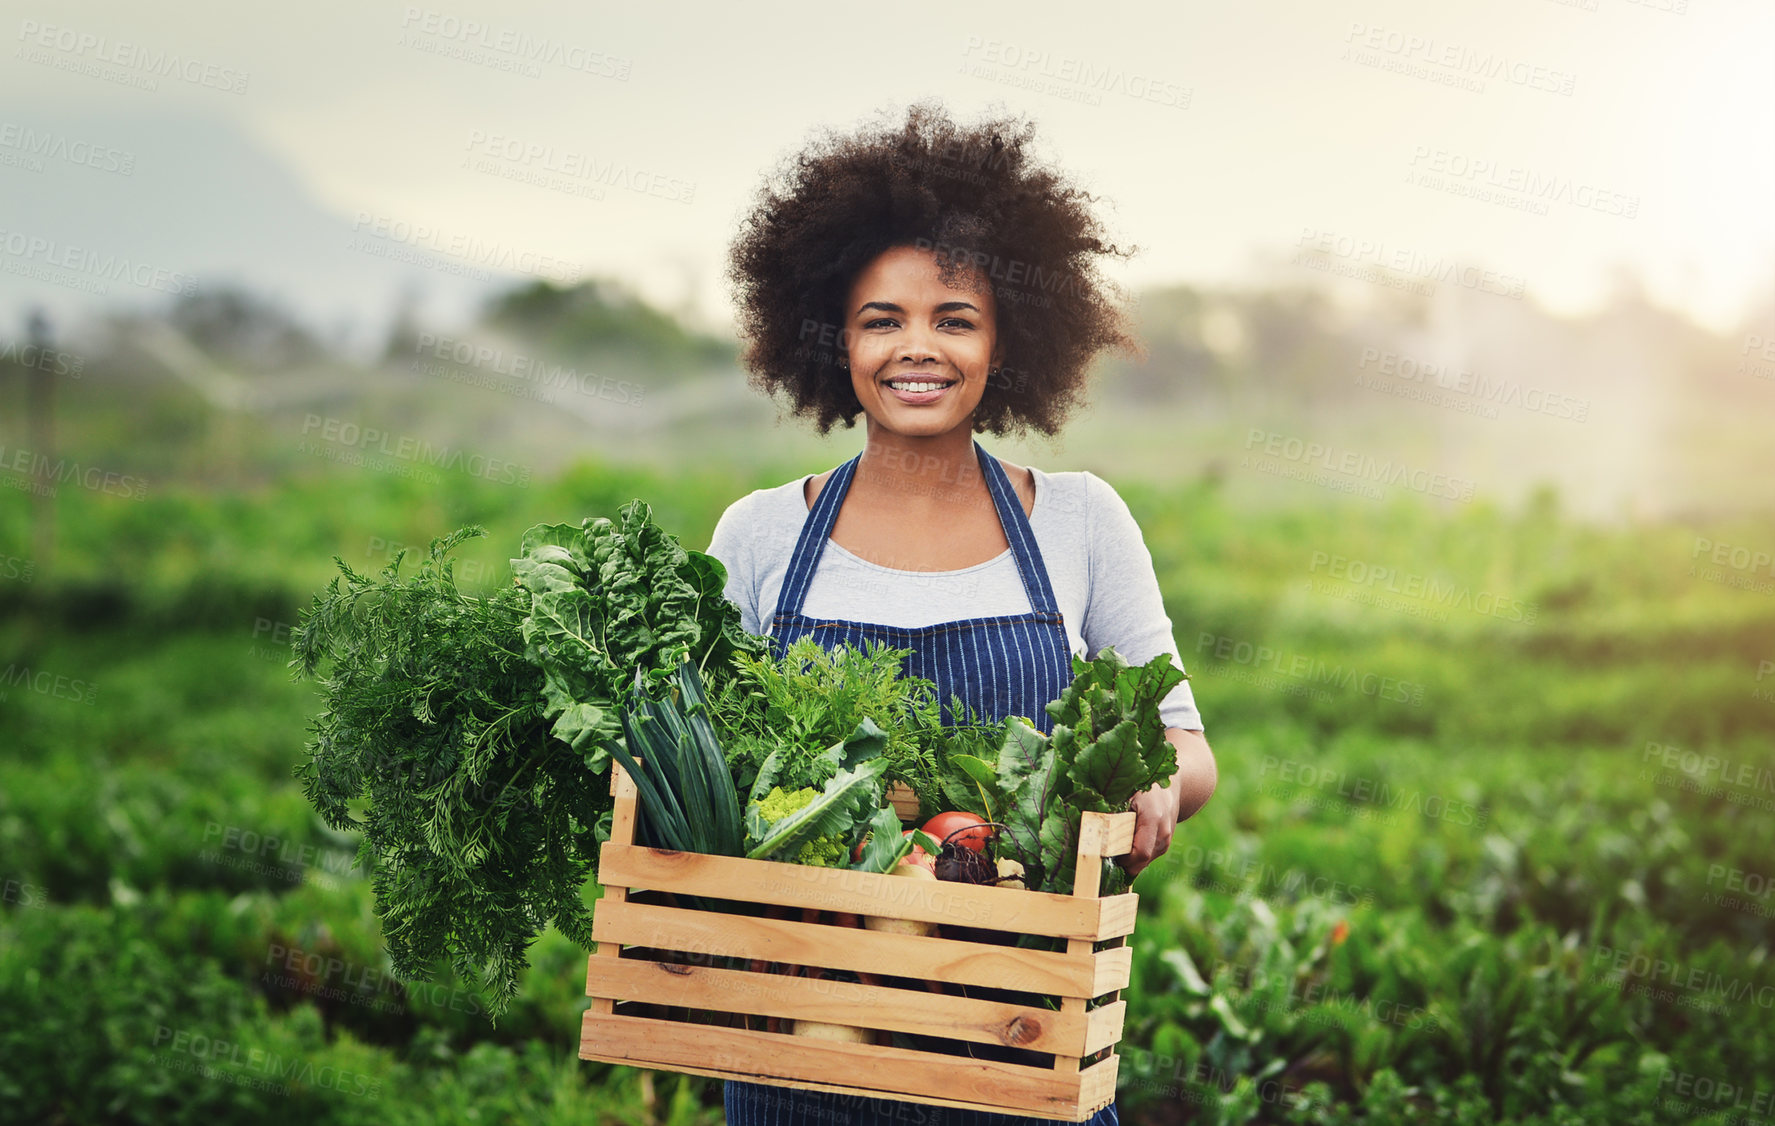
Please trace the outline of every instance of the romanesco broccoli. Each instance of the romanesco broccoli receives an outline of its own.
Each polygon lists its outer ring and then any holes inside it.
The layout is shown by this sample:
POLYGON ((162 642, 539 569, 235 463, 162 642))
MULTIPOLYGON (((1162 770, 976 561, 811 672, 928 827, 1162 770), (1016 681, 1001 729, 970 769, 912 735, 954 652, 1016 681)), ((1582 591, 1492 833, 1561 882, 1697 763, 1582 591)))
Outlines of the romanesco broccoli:
MULTIPOLYGON (((767 822, 774 823, 802 809, 819 796, 820 791, 811 787, 786 792, 778 785, 760 800, 757 807, 760 814, 767 822)), ((842 866, 844 854, 843 842, 839 837, 827 835, 814 838, 803 845, 796 856, 796 862, 810 865, 832 867, 842 866)))

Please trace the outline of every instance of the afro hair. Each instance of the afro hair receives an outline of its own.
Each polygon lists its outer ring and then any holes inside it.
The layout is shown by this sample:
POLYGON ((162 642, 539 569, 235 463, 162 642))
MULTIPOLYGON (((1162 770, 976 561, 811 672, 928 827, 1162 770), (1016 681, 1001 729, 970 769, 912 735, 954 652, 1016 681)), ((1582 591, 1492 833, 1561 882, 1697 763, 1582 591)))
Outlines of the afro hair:
POLYGON ((999 436, 1035 430, 1051 438, 1080 403, 1092 360, 1106 348, 1139 353, 1117 299, 1121 292, 1097 272, 1100 257, 1135 254, 1108 242, 1089 205, 1097 201, 1030 153, 1033 125, 1021 117, 989 116, 969 128, 957 126, 935 100, 911 104, 901 125, 879 121, 848 135, 825 130, 765 179, 729 253, 728 277, 734 288, 750 385, 768 395, 785 394, 795 416, 811 416, 822 436, 841 420, 848 428, 862 410, 843 359, 844 300, 856 276, 881 253, 897 245, 932 249, 948 285, 966 268, 986 277, 995 298, 1002 365, 990 378, 974 418, 974 429, 999 436))

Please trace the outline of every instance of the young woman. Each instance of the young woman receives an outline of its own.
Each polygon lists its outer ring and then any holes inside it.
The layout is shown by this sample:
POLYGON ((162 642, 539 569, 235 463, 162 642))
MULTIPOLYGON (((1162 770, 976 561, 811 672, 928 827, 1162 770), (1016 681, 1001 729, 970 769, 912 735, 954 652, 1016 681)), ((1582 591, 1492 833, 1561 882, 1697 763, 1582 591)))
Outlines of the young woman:
MULTIPOLYGON (((825 647, 882 643, 911 651, 903 671, 933 680, 947 722, 952 693, 987 720, 1018 714, 1051 731, 1044 705, 1071 683, 1071 659, 1111 647, 1137 665, 1164 651, 1182 664, 1141 530, 1112 486, 1089 471, 1051 473, 994 459, 975 434, 1055 433, 1081 396, 1090 363, 1101 350, 1132 344, 1095 264, 1099 256, 1129 254, 1103 241, 1087 195, 1033 159, 1028 122, 995 119, 961 129, 932 102, 912 106, 903 123, 821 136, 764 184, 730 254, 752 384, 814 422, 820 433, 865 417, 863 451, 834 469, 749 493, 725 510, 708 549, 728 570, 726 595, 741 607, 748 631, 773 635, 779 656, 788 643, 810 633, 825 647)), ((869 1123, 987 1126, 1043 1120, 728 1081, 723 1096, 733 1126, 869 1123)), ((1176 824, 1202 808, 1217 784, 1214 760, 1186 680, 1169 693, 1160 709, 1179 760, 1173 782, 1135 797, 1135 846, 1123 863, 1133 876, 1167 849, 1176 824)), ((1113 1102, 1091 1121, 1116 1126, 1113 1102)))

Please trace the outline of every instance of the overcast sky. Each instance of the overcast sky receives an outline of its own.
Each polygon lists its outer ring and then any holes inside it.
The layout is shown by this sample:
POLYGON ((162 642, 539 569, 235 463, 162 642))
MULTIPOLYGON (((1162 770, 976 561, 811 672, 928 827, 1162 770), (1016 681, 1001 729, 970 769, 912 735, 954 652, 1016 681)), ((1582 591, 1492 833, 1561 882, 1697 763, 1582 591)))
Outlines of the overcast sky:
MULTIPOLYGON (((1605 295, 1619 266, 1639 270, 1657 298, 1724 329, 1775 282, 1775 6, 1764 0, 1246 0, 1240 3, 784 5, 556 4, 443 0, 436 6, 321 0, 274 8, 229 3, 5 0, 9 45, 0 90, 10 121, 30 124, 34 114, 226 116, 282 162, 324 209, 545 252, 584 272, 625 276, 657 300, 721 324, 729 315, 720 261, 759 175, 818 125, 844 126, 933 94, 966 119, 995 102, 1033 117, 1046 153, 1115 205, 1104 212, 1114 234, 1145 248, 1118 276, 1128 283, 1253 281, 1268 262, 1282 277, 1320 278, 1286 262, 1305 238, 1351 265, 1453 258, 1520 280, 1528 296, 1563 312, 1586 309, 1605 295), (135 88, 162 52, 179 56, 187 69, 135 88), (507 160, 512 144, 544 156, 507 160)), ((0 190, 21 171, 0 164, 0 190)))

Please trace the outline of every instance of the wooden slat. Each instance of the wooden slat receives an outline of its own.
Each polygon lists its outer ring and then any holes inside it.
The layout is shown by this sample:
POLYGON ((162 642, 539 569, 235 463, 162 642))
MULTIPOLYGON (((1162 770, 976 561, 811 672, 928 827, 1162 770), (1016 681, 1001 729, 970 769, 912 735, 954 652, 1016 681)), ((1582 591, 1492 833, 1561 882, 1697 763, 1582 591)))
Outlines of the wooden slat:
POLYGON ((938 980, 1064 996, 1092 997, 1126 986, 1131 969, 1131 949, 1125 947, 1080 955, 926 937, 897 935, 793 921, 737 916, 630 902, 600 902, 594 905, 593 936, 597 941, 715 955, 762 959, 792 964, 938 980))
POLYGON ((1090 1107, 1092 1114, 1113 1101, 1116 1091, 1119 1056, 1113 1053, 1080 1072, 1083 1081, 1080 1099, 1081 1105, 1090 1107))
MULTIPOLYGON (((592 996, 723 1012, 759 1014, 967 1040, 1044 1052, 1086 1055, 1106 1045, 1087 1046, 1091 1020, 1041 1008, 913 990, 787 975, 626 959, 600 959, 593 963, 587 990, 592 996)), ((1120 1038, 1121 1024, 1117 1022, 1111 1043, 1120 1038)))
POLYGON ((1127 917, 1125 931, 1105 926, 1105 908, 1123 897, 1067 896, 1008 888, 916 880, 850 870, 627 846, 609 840, 601 848, 598 878, 605 884, 727 899, 980 927, 1067 938, 1104 939, 1132 931, 1132 917, 1127 917))
POLYGON ((1088 1056, 1120 1042, 1124 1029, 1127 1003, 1121 1000, 1117 1000, 1089 1011, 1086 1015, 1087 1030, 1082 1055, 1088 1056))
MULTIPOLYGON (((633 780, 619 762, 612 762, 611 767, 611 792, 614 797, 611 840, 624 845, 633 845, 635 830, 637 788, 633 780)), ((613 1012, 611 999, 599 997, 591 990, 591 982, 599 959, 613 960, 620 955, 621 946, 614 943, 600 943, 588 960, 588 993, 592 998, 589 1008, 593 1011, 608 1015, 613 1012)), ((627 896, 627 888, 615 885, 601 885, 600 902, 624 902, 627 896)))
POLYGON ((1080 857, 1111 857, 1123 855, 1131 850, 1137 815, 1132 812, 1110 814, 1094 811, 1086 811, 1081 814, 1080 838, 1078 850, 1080 857))
POLYGON ((1092 956, 1098 973, 1090 986, 1090 996, 1096 997, 1115 992, 1126 987, 1131 980, 1132 946, 1124 946, 1097 951, 1092 956))
POLYGON ((1063 1077, 1050 1070, 873 1045, 844 1044, 774 1033, 740 1030, 620 1015, 584 1014, 579 1058, 674 1070, 754 1082, 782 1079, 797 1081, 792 1085, 851 1093, 1082 1121, 1098 1108, 1081 1106, 1081 1094, 1086 1085, 1101 1091, 1102 1081, 1093 1075, 1088 1082, 1081 1073, 1063 1077))

